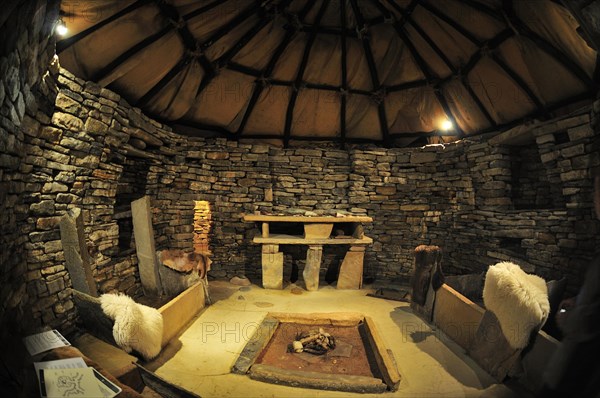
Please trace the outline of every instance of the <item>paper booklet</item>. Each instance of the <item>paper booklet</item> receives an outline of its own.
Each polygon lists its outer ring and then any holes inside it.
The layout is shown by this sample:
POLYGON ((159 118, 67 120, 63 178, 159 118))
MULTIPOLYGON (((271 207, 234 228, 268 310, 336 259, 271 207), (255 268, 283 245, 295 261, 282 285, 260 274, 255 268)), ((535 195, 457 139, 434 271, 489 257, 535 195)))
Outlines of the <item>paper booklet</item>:
POLYGON ((40 384, 40 395, 45 398, 79 397, 92 398, 113 398, 123 390, 111 382, 93 368, 89 367, 84 368, 69 368, 65 369, 45 368, 40 368, 38 372, 38 376, 40 384))
POLYGON ((72 345, 56 330, 52 330, 43 332, 28 336, 22 339, 30 355, 34 356, 38 354, 55 348, 67 346, 72 345))

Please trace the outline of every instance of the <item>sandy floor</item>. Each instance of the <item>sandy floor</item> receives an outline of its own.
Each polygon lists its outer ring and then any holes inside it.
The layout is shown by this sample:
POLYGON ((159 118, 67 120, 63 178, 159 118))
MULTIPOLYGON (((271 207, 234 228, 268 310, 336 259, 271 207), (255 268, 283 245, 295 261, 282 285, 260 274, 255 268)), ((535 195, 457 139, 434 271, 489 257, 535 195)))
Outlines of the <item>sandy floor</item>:
POLYGON ((245 376, 231 374, 230 370, 247 341, 268 312, 308 313, 313 312, 358 312, 372 317, 386 346, 393 351, 402 380, 398 392, 388 392, 378 396, 395 397, 513 397, 520 396, 506 386, 497 383, 464 354, 463 350, 439 332, 416 317, 405 303, 364 296, 371 290, 343 291, 326 285, 315 292, 304 291, 301 295, 291 294, 291 285, 282 291, 269 290, 253 285, 246 291, 240 291, 239 287, 224 281, 211 282, 210 291, 214 303, 203 311, 179 337, 171 341, 158 358, 146 366, 165 379, 203 397, 332 397, 365 396, 369 395, 295 388, 254 381, 245 376))

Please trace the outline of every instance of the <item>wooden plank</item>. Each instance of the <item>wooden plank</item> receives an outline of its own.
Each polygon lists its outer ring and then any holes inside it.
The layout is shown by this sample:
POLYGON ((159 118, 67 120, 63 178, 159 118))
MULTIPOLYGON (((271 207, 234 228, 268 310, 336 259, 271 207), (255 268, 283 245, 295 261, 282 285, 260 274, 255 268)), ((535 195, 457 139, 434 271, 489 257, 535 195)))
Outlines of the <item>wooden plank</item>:
POLYGON ((330 390, 360 393, 382 393, 386 391, 387 387, 380 379, 362 376, 337 374, 329 374, 317 372, 312 372, 280 369, 272 366, 259 364, 252 366, 250 372, 250 377, 254 380, 303 388, 310 388, 324 390, 330 390))
POLYGON ((247 222, 304 222, 309 223, 313 222, 318 223, 330 223, 353 222, 371 222, 373 221, 372 217, 364 216, 345 216, 341 217, 331 216, 304 216, 282 215, 257 215, 252 214, 248 215, 244 215, 243 220, 247 222))
POLYGON ((305 238, 296 235, 272 234, 268 238, 258 237, 253 238, 253 243, 260 244, 294 244, 317 245, 367 245, 373 243, 373 239, 369 237, 365 236, 363 238, 359 239, 349 237, 347 238, 305 238))
POLYGON ((384 380, 390 390, 397 391, 400 383, 401 378, 395 363, 386 350, 383 341, 378 332, 373 321, 370 317, 365 317, 365 326, 367 329, 367 334, 369 342, 374 354, 375 358, 384 380))

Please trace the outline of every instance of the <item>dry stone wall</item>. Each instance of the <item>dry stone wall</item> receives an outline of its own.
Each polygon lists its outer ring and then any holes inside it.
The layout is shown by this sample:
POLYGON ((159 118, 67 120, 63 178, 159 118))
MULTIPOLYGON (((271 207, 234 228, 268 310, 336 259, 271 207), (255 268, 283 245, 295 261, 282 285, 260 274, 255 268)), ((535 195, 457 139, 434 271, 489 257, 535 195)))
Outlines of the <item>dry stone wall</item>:
MULTIPOLYGON (((151 199, 157 250, 172 249, 194 250, 194 201, 208 201, 210 212, 209 247, 213 254, 212 277, 230 277, 242 273, 260 283, 260 246, 250 243, 258 229, 242 220, 243 214, 300 211, 331 213, 342 211, 372 216, 375 221, 364 230, 375 241, 366 251, 365 276, 380 283, 393 283, 410 275, 414 248, 421 244, 439 245, 444 253, 443 266, 447 273, 479 272, 497 261, 510 260, 549 279, 568 275, 571 291, 577 287, 582 269, 600 245, 598 221, 593 218, 589 168, 600 165, 597 122, 598 104, 569 117, 527 127, 531 140, 525 145, 512 145, 501 140, 469 139, 450 144, 401 149, 355 146, 345 149, 320 146, 285 149, 215 138, 187 138, 144 115, 115 93, 78 78, 59 67, 44 21, 55 17, 56 5, 39 1, 13 12, 31 14, 33 23, 14 40, 15 46, 0 59, 0 67, 7 78, 0 85, 0 184, 1 209, 0 295, 3 315, 18 313, 31 319, 33 325, 47 324, 65 331, 72 329, 76 314, 68 289, 72 284, 66 271, 58 224, 61 216, 74 206, 82 209, 93 276, 100 293, 121 291, 135 297, 142 295, 131 227, 130 202, 147 194, 151 199)), ((302 270, 307 247, 285 247, 286 278, 292 278, 292 265, 302 270)), ((343 255, 343 248, 325 247, 322 276, 332 276, 343 255)))
POLYGON ((51 151, 47 152, 39 146, 30 144, 30 135, 35 126, 51 120, 56 92, 55 75, 57 68, 47 71, 56 51, 52 34, 53 22, 58 18, 58 1, 4 1, 0 16, 0 149, 0 260, 0 340, 8 334, 31 330, 43 323, 52 324, 59 316, 61 320, 54 325, 69 325, 74 315, 65 299, 66 294, 64 289, 68 282, 61 260, 51 217, 36 217, 41 214, 55 212, 54 190, 62 186, 60 180, 72 178, 66 174, 59 175, 55 186, 40 175, 41 169, 60 158, 60 154, 51 151))

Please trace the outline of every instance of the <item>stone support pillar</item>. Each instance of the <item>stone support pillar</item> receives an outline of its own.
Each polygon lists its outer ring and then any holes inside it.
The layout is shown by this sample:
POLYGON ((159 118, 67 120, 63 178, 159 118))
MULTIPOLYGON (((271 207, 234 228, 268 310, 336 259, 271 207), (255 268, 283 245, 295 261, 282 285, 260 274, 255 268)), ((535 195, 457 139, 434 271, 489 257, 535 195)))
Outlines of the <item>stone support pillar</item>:
POLYGON ((305 284, 306 289, 309 291, 314 291, 318 290, 319 282, 319 275, 322 257, 323 245, 309 245, 307 252, 306 262, 305 267, 303 271, 303 277, 305 284))
POLYGON ((262 244, 262 284, 265 289, 283 289, 283 253, 279 251, 279 245, 273 244, 262 244))
POLYGON ((337 285, 337 289, 360 289, 362 286, 364 257, 366 248, 363 246, 351 246, 349 250, 346 254, 340 267, 337 285))

